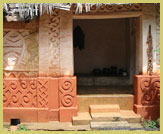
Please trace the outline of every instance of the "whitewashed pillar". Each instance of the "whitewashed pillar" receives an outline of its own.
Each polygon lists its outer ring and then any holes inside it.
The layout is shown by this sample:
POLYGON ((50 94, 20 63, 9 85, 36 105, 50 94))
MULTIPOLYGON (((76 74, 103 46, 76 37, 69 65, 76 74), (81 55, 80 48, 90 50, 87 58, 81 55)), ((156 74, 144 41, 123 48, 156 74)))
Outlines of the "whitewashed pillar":
MULTIPOLYGON (((152 41, 153 43, 153 50, 157 49, 156 48, 156 24, 155 9, 155 5, 151 3, 147 4, 143 4, 142 11, 142 72, 143 74, 147 74, 147 70, 148 60, 147 51, 148 45, 146 44, 147 40, 148 33, 149 27, 150 24, 151 26, 152 41)), ((153 71, 155 71, 156 65, 156 53, 153 52, 153 71)))

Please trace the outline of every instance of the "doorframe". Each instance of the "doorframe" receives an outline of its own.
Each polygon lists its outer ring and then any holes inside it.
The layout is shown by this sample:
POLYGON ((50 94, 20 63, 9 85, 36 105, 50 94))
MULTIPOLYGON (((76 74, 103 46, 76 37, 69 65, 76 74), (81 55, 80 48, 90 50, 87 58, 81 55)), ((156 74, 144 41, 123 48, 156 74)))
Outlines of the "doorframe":
MULTIPOLYGON (((73 20, 78 19, 114 19, 131 18, 137 18, 136 25, 137 25, 136 36, 136 48, 135 69, 135 74, 141 74, 143 69, 142 63, 143 61, 143 56, 142 51, 143 53, 142 49, 143 47, 142 38, 142 34, 143 30, 142 25, 142 11, 126 11, 124 12, 118 12, 102 13, 92 13, 86 14, 88 13, 78 14, 73 14, 73 20)), ((131 77, 129 81, 130 82, 132 82, 131 77)), ((74 52, 73 54, 73 60, 74 58, 74 52)), ((74 62, 73 63, 74 65, 74 62)))

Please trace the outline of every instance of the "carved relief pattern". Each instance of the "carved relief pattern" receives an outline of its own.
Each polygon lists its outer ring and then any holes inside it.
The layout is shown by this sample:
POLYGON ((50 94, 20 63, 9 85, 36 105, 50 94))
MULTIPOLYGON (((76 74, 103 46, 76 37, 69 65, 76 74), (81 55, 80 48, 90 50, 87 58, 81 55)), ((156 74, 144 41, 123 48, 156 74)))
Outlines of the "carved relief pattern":
POLYGON ((20 79, 4 79, 3 82, 3 106, 6 107, 37 107, 37 91, 36 93, 37 88, 37 84, 36 79, 27 79, 24 78, 20 79))
POLYGON ((38 71, 21 71, 23 72, 17 71, 3 71, 3 78, 34 78, 38 77, 38 71))
POLYGON ((160 79, 156 78, 142 78, 140 83, 140 87, 141 89, 143 94, 141 100, 142 105, 150 105, 159 104, 160 102, 160 79))
POLYGON ((24 39, 19 32, 18 32, 14 30, 13 30, 9 32, 4 36, 4 52, 3 50, 4 54, 4 67, 5 69, 8 65, 7 66, 9 58, 15 58, 12 60, 16 60, 14 61, 10 61, 16 64, 21 61, 20 57, 22 57, 22 52, 25 48, 24 47, 24 39))
MULTIPOLYGON (((142 4, 138 4, 134 3, 136 4, 128 4, 118 5, 114 4, 110 5, 101 5, 100 7, 96 7, 96 5, 93 6, 89 9, 91 9, 89 13, 88 11, 88 15, 90 13, 102 13, 115 12, 130 11, 141 11, 142 9, 142 4)), ((75 14, 76 9, 76 5, 73 5, 72 8, 73 13, 75 14)), ((86 11, 85 7, 83 6, 82 12, 86 14, 87 14, 86 11)))
POLYGON ((48 104, 48 80, 43 80, 39 79, 38 82, 38 107, 41 108, 46 108, 48 104))
POLYGON ((146 42, 148 46, 147 51, 148 60, 147 73, 150 75, 154 74, 153 73, 153 47, 152 40, 151 29, 151 25, 149 25, 148 35, 147 38, 147 42, 146 42))
POLYGON ((73 106, 75 94, 74 93, 74 85, 73 80, 69 79, 61 79, 60 82, 60 90, 59 88, 60 92, 60 102, 61 106, 65 107, 69 107, 73 106))
POLYGON ((36 35, 37 37, 38 32, 36 31, 21 29, 13 30, 15 29, 4 29, 3 33, 4 43, 3 47, 4 59, 4 70, 37 70, 38 68, 38 43, 36 35), (31 54, 35 53, 34 54, 34 55, 31 54))
POLYGON ((50 24, 49 39, 50 55, 50 68, 49 66, 50 72, 54 73, 51 75, 56 76, 60 76, 60 61, 59 57, 60 53, 60 48, 59 43, 60 45, 60 20, 59 11, 58 9, 54 9, 54 10, 50 16, 50 24))

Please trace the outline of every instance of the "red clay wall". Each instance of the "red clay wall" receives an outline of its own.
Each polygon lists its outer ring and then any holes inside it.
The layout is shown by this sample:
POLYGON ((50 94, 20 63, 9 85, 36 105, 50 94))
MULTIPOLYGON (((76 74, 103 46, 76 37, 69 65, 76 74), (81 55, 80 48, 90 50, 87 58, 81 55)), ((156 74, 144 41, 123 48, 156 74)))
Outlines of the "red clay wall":
POLYGON ((138 76, 137 74, 134 78, 134 92, 135 96, 134 105, 134 111, 138 114, 139 114, 143 117, 147 119, 151 119, 154 120, 160 117, 160 77, 158 76, 139 75, 138 76))
POLYGON ((9 122, 11 118, 20 118, 22 123, 23 122, 38 122, 59 121, 64 122, 71 121, 73 116, 77 115, 77 111, 78 107, 77 108, 76 87, 76 77, 63 77, 57 78, 43 77, 39 77, 37 78, 4 78, 3 85, 3 105, 4 122, 9 122))

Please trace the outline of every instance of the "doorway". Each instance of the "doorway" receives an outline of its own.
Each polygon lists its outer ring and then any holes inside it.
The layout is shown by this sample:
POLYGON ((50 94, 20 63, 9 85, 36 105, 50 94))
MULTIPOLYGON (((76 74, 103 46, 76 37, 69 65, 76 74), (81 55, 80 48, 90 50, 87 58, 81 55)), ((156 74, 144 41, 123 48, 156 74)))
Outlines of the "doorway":
POLYGON ((77 27, 80 29, 84 36, 83 37, 82 42, 75 40, 76 36, 80 36, 80 34, 74 35, 74 72, 77 77, 78 94, 89 94, 95 93, 100 94, 107 93, 109 94, 113 92, 120 93, 123 91, 123 93, 133 93, 133 76, 136 71, 136 38, 137 34, 135 25, 137 21, 137 18, 118 18, 114 19, 73 19, 73 26, 74 34, 77 27))

